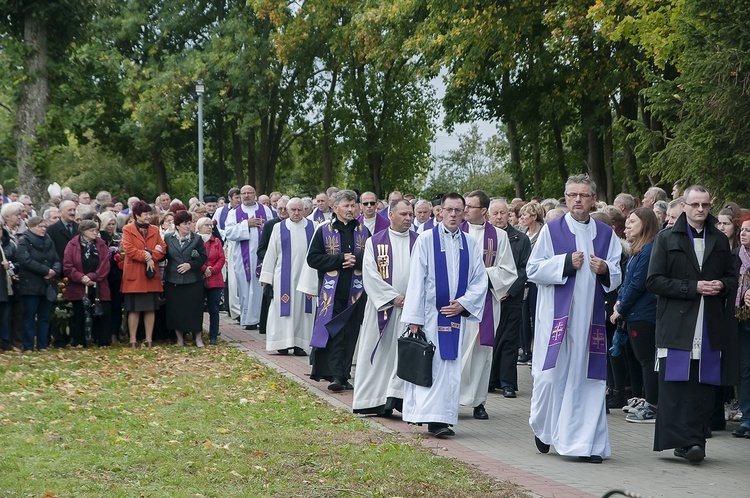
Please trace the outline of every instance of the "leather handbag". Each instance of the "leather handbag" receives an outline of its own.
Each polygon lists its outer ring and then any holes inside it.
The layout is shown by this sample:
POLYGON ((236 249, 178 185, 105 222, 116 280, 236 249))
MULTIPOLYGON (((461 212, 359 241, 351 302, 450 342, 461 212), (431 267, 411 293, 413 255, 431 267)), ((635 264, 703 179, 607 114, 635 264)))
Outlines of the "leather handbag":
POLYGON ((432 342, 428 341, 422 329, 420 327, 414 336, 408 329, 397 339, 398 359, 397 374, 399 378, 419 386, 428 387, 432 387, 432 362, 436 348, 432 342))

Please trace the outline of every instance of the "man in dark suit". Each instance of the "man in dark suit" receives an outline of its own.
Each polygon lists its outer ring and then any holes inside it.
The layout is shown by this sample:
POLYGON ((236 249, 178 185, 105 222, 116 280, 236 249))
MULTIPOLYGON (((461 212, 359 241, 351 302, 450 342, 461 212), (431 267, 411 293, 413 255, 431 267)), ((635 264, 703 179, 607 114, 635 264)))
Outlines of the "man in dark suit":
MULTIPOLYGON (((76 203, 71 200, 65 200, 59 204, 60 219, 48 227, 47 234, 53 242, 60 261, 63 261, 65 249, 68 243, 74 236, 78 234, 78 223, 75 222, 76 212, 76 203)), ((63 347, 68 344, 70 337, 62 334, 56 323, 53 320, 50 324, 50 333, 55 347, 63 347)))
POLYGON ((517 373, 517 365, 519 338, 519 332, 521 328, 523 298, 526 281, 526 265, 531 252, 531 246, 528 236, 514 228, 509 222, 509 209, 505 200, 497 199, 491 202, 489 210, 489 221, 496 227, 506 231, 515 262, 518 277, 507 293, 502 299, 500 320, 495 337, 495 345, 489 385, 489 392, 501 388, 505 398, 516 398, 516 392, 518 388, 517 373))
POLYGON ((684 191, 683 211, 672 227, 661 231, 656 237, 650 261, 647 283, 648 290, 657 295, 656 341, 659 379, 658 410, 654 435, 654 451, 674 448, 674 455, 696 464, 704 460, 706 438, 714 405, 715 386, 733 384, 736 373, 736 327, 734 312, 737 277, 727 237, 715 227, 717 220, 710 214, 711 196, 703 186, 693 184, 684 191))
MULTIPOLYGON (((285 196, 277 200, 277 216, 265 223, 261 234, 261 238, 258 245, 257 253, 258 261, 263 261, 269 244, 273 228, 276 224, 290 217, 286 209, 289 198, 285 196)), ((261 313, 259 325, 259 334, 265 334, 268 315, 270 305, 273 298, 273 287, 270 285, 265 285, 263 291, 263 296, 261 306, 261 313)))

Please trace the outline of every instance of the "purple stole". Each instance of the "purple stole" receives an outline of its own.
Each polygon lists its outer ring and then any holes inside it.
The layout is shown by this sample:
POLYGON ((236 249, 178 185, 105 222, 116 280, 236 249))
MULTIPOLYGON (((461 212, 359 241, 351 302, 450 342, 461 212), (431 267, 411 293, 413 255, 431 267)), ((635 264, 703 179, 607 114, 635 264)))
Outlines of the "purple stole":
MULTIPOLYGON (((393 265, 393 258, 391 242, 388 229, 379 232, 370 239, 373 246, 373 253, 382 279, 388 284, 392 285, 393 265)), ((372 352, 370 360, 372 365, 374 357, 383 333, 389 322, 391 317, 387 309, 382 311, 377 311, 379 336, 378 342, 372 352)), ((410 253, 418 236, 415 232, 409 230, 410 244, 410 253)))
MULTIPOLYGON (((440 313, 441 308, 450 304, 450 294, 448 272, 445 252, 441 249, 440 236, 440 231, 444 229, 441 225, 432 230, 435 269, 436 301, 438 333, 438 340, 441 359, 446 360, 455 360, 458 356, 458 349, 461 317, 459 316, 449 318, 440 313)), ((462 246, 459 252, 459 261, 458 284, 454 300, 461 297, 465 294, 468 284, 469 262, 469 253, 465 234, 459 230, 462 246)))
POLYGON ((435 227, 435 217, 431 217, 423 224, 422 228, 423 232, 424 232, 435 227))
MULTIPOLYGON (((288 219, 280 222, 281 258, 281 279, 280 316, 290 316, 291 312, 291 297, 292 293, 291 286, 291 234, 287 225, 288 219)), ((305 219, 306 224, 305 228, 307 240, 307 246, 309 247, 314 231, 313 222, 305 219)), ((306 313, 312 313, 312 305, 311 298, 306 297, 305 310, 306 313)))
MULTIPOLYGON (((607 358, 605 294, 602 284, 596 280, 595 286, 593 310, 589 334, 589 360, 587 378, 606 380, 606 356, 607 358)), ((542 371, 554 368, 566 332, 576 277, 569 276, 565 284, 554 286, 554 317, 551 334, 542 371)), ((575 236, 568 227, 564 216, 548 223, 548 227, 555 255, 571 253, 576 251, 576 245, 575 236)), ((613 230, 605 224, 591 218, 591 222, 596 223, 597 229, 597 234, 593 241, 594 253, 598 257, 606 260, 608 250, 613 230)))
MULTIPOLYGON (((387 218, 385 218, 376 212, 376 219, 372 235, 376 234, 390 227, 390 223, 387 218)), ((364 215, 360 214, 358 218, 358 222, 364 226, 364 215)))
MULTIPOLYGON (((336 290, 341 270, 335 270, 324 273, 320 294, 318 298, 318 310, 312 335, 310 346, 318 348, 325 348, 330 337, 334 337, 341 329, 355 308, 357 302, 363 293, 362 274, 361 270, 353 270, 352 275, 348 300, 346 309, 334 317, 333 310, 336 290), (330 323, 335 319, 336 323, 330 323)), ((339 232, 333 228, 333 223, 329 223, 320 228, 323 232, 323 243, 327 254, 334 255, 341 253, 341 237, 339 232)), ((358 224, 354 231, 354 245, 353 254, 359 254, 364 249, 364 245, 367 239, 367 231, 362 224, 358 224)))
POLYGON ((225 229, 226 221, 229 212, 231 208, 228 206, 223 206, 222 211, 219 216, 218 224, 220 229, 223 230, 225 229))
MULTIPOLYGON (((485 346, 495 346, 495 337, 494 314, 492 299, 492 294, 488 287, 486 295, 484 313, 479 326, 479 335, 480 345, 485 346)), ((496 260, 498 243, 496 230, 489 222, 485 222, 484 238, 483 245, 483 255, 485 268, 489 268, 493 266, 496 260)), ((469 222, 463 222, 460 226, 462 231, 468 233, 469 229, 469 222)))
MULTIPOLYGON (((699 362, 699 382, 703 384, 717 385, 721 385, 721 354, 720 350, 712 350, 708 333, 705 306, 702 325, 701 356, 699 362)), ((667 352, 665 371, 665 381, 688 381, 690 369, 690 357, 691 351, 673 349, 669 348, 667 352)), ((690 240, 690 245, 694 247, 694 238, 690 226, 685 226, 690 240)), ((708 236, 707 230, 704 228, 704 237, 708 236)))
POLYGON ((312 219, 317 223, 322 223, 327 220, 326 219, 324 214, 319 208, 315 208, 312 213, 312 219))
MULTIPOLYGON (((252 272, 250 266, 250 255, 249 240, 243 240, 239 243, 241 252, 246 279, 249 282, 252 278, 252 272)), ((248 215, 244 211, 240 205, 235 208, 236 216, 236 221, 238 224, 248 219, 248 215)), ((260 204, 256 204, 257 208, 255 212, 255 217, 260 218, 265 222, 268 220, 265 212, 265 207, 260 204)), ((259 278, 262 262, 258 260, 254 274, 259 278)), ((258 240, 260 240, 262 229, 262 227, 258 227, 258 240)))

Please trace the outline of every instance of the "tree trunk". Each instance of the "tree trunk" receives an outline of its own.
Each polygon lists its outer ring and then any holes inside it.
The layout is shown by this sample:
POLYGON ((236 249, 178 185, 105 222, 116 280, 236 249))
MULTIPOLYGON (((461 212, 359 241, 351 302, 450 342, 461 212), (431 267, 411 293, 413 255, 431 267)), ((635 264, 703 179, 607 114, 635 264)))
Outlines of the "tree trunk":
POLYGON ((236 184, 240 189, 245 183, 243 171, 243 165, 242 142, 238 130, 236 120, 233 120, 230 125, 232 136, 232 141, 233 147, 232 151, 233 157, 234 173, 236 184))
POLYGON ((600 200, 610 203, 613 202, 615 196, 614 187, 613 143, 612 130, 612 114, 608 107, 605 107, 605 112, 603 116, 602 123, 604 128, 603 149, 603 153, 604 169, 606 181, 606 197, 600 200))
POLYGON ((638 104, 637 95, 631 94, 627 94, 622 97, 619 107, 621 111, 620 119, 625 133, 625 137, 623 147, 623 154, 624 172, 622 186, 623 192, 629 192, 637 187, 637 158, 635 152, 635 141, 630 135, 635 131, 631 123, 638 118, 638 104))
POLYGON ((251 128, 247 135, 247 146, 248 150, 247 167, 247 184, 253 186, 258 194, 259 196, 261 192, 256 185, 257 175, 256 177, 257 159, 257 151, 256 147, 257 143, 256 136, 256 128, 251 128))
POLYGON ((158 192, 168 192, 168 184, 166 170, 161 153, 161 150, 157 147, 152 148, 152 165, 157 177, 158 192))
POLYGON ((601 121, 598 107, 596 102, 588 95, 584 95, 582 99, 581 117, 582 127, 586 133, 586 169, 589 176, 596 184, 598 196, 602 196, 606 197, 606 175, 604 171, 603 146, 599 126, 601 121))
POLYGON ((333 163, 331 146, 330 141, 330 137, 332 133, 332 119, 331 115, 332 109, 332 103, 335 93, 338 74, 338 70, 332 71, 331 82, 327 96, 326 106, 324 112, 322 126, 321 146, 322 152, 323 180, 323 189, 329 188, 332 183, 333 163))
POLYGON ((382 172, 383 158, 382 154, 378 152, 373 152, 371 147, 370 150, 372 151, 368 153, 368 160, 370 171, 372 186, 372 190, 378 198, 382 198, 383 193, 382 190, 382 181, 381 176, 382 172))
POLYGON ((24 43, 29 53, 25 61, 26 76, 16 113, 14 138, 16 146, 16 156, 20 191, 32 197, 40 206, 46 199, 46 193, 44 189, 44 179, 37 176, 34 169, 34 154, 36 150, 46 148, 44 143, 38 142, 37 129, 46 123, 46 115, 49 104, 49 93, 47 67, 48 45, 46 25, 34 16, 34 9, 29 9, 24 18, 24 43))
POLYGON ((555 160, 562 184, 564 185, 567 180, 569 175, 565 163, 564 146, 562 138, 562 127, 556 120, 553 124, 553 130, 555 142, 555 160))
POLYGON ((220 109, 217 120, 217 149, 218 159, 217 163, 218 167, 218 195, 226 195, 226 169, 224 153, 224 117, 223 113, 220 109))
POLYGON ((533 177, 534 193, 538 195, 542 192, 541 167, 541 150, 538 129, 534 135, 532 147, 533 155, 533 177))
POLYGON ((520 148, 518 142, 516 121, 510 118, 506 118, 507 129, 506 133, 510 151, 510 171, 514 185, 515 197, 524 198, 523 178, 521 166, 520 153, 520 148))

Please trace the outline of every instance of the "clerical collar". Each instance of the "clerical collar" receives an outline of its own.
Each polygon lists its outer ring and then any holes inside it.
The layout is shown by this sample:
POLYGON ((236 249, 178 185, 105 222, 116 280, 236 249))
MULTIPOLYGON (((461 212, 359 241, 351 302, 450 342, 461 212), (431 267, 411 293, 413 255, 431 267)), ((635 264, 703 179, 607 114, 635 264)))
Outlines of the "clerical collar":
POLYGON ((690 230, 693 237, 694 238, 703 238, 703 235, 705 231, 706 230, 702 229, 699 230, 694 227, 688 223, 688 226, 690 230))
POLYGON ((390 227, 389 228, 390 233, 396 236, 405 237, 409 235, 410 230, 406 230, 403 232, 399 232, 390 227))
POLYGON ((454 239, 459 237, 460 235, 460 229, 456 228, 455 232, 452 232, 445 227, 441 221, 441 226, 444 234, 454 239))
POLYGON ((591 219, 590 215, 585 221, 580 221, 576 219, 576 218, 571 215, 571 219, 577 222, 577 223, 584 224, 589 224, 589 223, 591 219))

